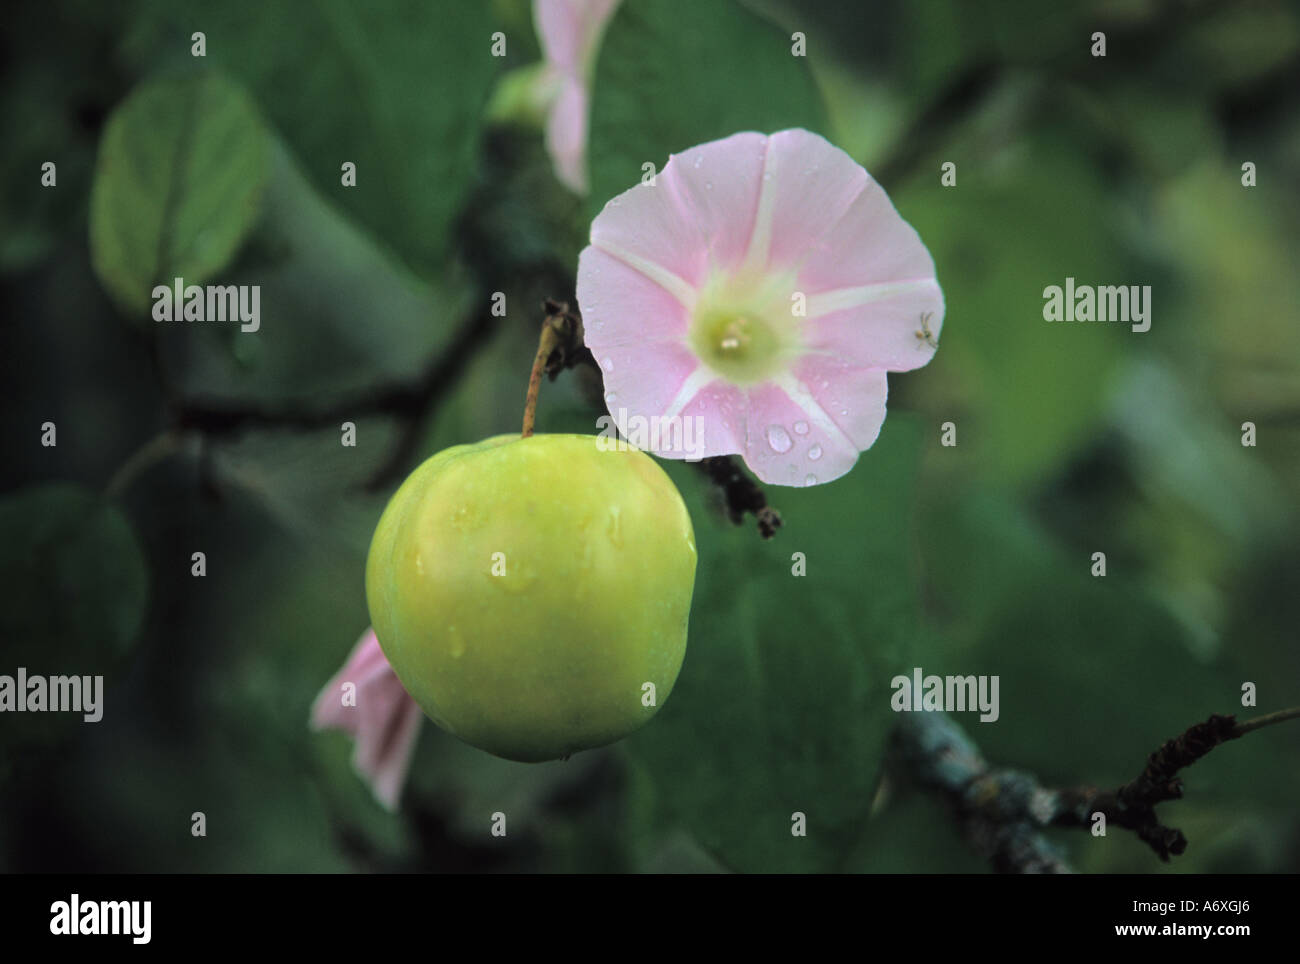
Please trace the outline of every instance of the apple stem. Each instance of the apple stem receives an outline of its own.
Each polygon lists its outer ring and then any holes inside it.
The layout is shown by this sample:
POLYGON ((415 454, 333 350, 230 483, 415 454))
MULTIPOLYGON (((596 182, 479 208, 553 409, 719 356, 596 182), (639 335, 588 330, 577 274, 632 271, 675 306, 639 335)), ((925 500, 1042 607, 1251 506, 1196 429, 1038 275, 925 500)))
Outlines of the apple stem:
POLYGON ((559 344, 560 336, 555 323, 557 316, 548 312, 544 321, 537 351, 530 374, 527 391, 521 437, 528 438, 533 434, 536 410, 542 375, 551 354, 559 344))

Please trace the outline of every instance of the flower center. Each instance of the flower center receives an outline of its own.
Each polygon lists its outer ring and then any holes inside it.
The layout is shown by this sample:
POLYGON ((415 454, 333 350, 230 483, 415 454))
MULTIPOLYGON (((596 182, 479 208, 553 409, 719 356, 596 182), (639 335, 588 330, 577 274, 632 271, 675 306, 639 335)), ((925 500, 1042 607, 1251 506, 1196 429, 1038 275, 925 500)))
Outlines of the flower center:
POLYGON ((742 287, 733 282, 729 284, 706 287, 695 310, 689 334, 691 348, 702 361, 721 376, 736 384, 751 384, 766 380, 782 367, 795 341, 796 333, 794 321, 782 300, 766 290, 768 286, 742 287))

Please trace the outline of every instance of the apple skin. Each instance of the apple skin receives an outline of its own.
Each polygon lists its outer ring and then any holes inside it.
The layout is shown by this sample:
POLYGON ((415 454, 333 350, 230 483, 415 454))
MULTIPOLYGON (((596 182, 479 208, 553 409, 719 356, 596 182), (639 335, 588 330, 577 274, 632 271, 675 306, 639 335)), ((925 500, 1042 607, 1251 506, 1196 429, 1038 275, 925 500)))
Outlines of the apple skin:
POLYGON ((506 759, 536 763, 613 742, 644 725, 669 696, 684 658, 697 555, 690 517, 676 487, 654 460, 638 450, 606 451, 612 440, 580 435, 508 435, 446 449, 424 462, 398 488, 379 521, 367 559, 366 590, 371 619, 384 654, 408 692, 440 727, 472 745, 506 759), (645 683, 655 684, 655 706, 642 705, 645 683))

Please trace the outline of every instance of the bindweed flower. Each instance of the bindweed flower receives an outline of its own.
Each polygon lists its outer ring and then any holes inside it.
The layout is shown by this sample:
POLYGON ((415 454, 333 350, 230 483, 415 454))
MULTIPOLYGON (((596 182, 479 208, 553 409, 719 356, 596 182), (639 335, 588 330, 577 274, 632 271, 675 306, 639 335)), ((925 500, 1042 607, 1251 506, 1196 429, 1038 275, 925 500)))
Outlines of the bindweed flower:
POLYGON ((926 365, 936 350, 945 309, 932 258, 914 229, 902 219, 882 188, 849 156, 817 135, 795 128, 773 134, 741 133, 673 155, 658 176, 609 201, 591 226, 590 243, 580 256, 577 290, 588 345, 603 370, 608 409, 647 419, 700 419, 703 452, 651 448, 664 457, 740 454, 759 480, 772 484, 808 487, 846 474, 879 434, 886 410, 887 371, 905 371, 926 365))
POLYGON ((580 195, 587 192, 586 149, 589 114, 589 79, 603 31, 620 0, 534 0, 534 19, 547 64, 543 85, 550 100, 546 128, 546 145, 560 181, 580 195))
POLYGON ((338 674, 326 684, 313 705, 311 720, 314 729, 340 728, 355 739, 354 767, 369 784, 376 798, 390 810, 395 808, 408 773, 423 713, 395 675, 383 653, 373 629, 368 629, 361 637, 338 674))

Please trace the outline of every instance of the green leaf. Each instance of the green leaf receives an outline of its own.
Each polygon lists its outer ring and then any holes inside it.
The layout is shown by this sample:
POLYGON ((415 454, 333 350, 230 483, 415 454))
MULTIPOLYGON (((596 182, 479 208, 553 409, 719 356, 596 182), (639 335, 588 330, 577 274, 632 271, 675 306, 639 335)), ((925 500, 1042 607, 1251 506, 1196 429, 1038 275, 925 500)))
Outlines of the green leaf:
POLYGON ((270 139, 270 174, 263 201, 264 216, 236 263, 221 273, 220 284, 259 286, 260 328, 244 333, 238 325, 156 325, 168 366, 189 395, 320 402, 349 395, 378 384, 414 379, 453 336, 468 308, 465 290, 448 278, 429 281, 413 275, 310 184, 293 158, 273 135, 270 139))
POLYGON ((80 486, 58 483, 25 488, 0 498, 0 582, 7 588, 6 604, 0 608, 0 644, 7 673, 23 665, 32 674, 100 675, 114 669, 133 643, 141 625, 147 597, 147 569, 143 553, 129 522, 115 506, 80 486))
POLYGON ((823 871, 837 868, 866 827, 888 729, 892 722, 890 679, 906 670, 916 608, 912 558, 912 512, 920 446, 918 427, 896 414, 887 422, 881 438, 848 476, 831 484, 807 489, 767 488, 768 498, 782 511, 786 526, 769 542, 761 541, 751 525, 735 527, 708 511, 709 485, 689 467, 668 466, 692 509, 700 555, 687 656, 674 691, 654 721, 628 741, 629 749, 651 775, 657 798, 693 832, 702 845, 730 868, 741 871, 823 871), (792 836, 792 813, 806 814, 807 837, 792 836), (803 553, 807 575, 794 576, 792 555, 803 553))
MULTIPOLYGON (((1119 363, 1149 335, 1133 334, 1127 325, 1052 323, 1043 320, 1043 289, 1073 276, 1079 284, 1139 284, 1150 278, 1151 266, 1121 259, 1124 247, 1113 222, 1109 190, 1069 138, 1051 135, 1023 140, 1007 152, 1001 172, 988 160, 967 165, 957 190, 942 188, 937 177, 940 157, 933 158, 934 177, 914 178, 897 196, 899 212, 917 229, 933 255, 947 302, 941 350, 932 363, 909 379, 905 390, 921 404, 960 393, 969 416, 961 422, 962 444, 975 443, 974 456, 988 476, 1022 484, 1039 481, 1095 436, 1106 414, 1107 391, 1119 363)), ((952 404, 931 410, 947 419, 952 404)))
POLYGON ((481 119, 499 63, 489 52, 494 24, 487 4, 401 0, 380 4, 359 4, 344 0, 322 0, 308 4, 287 0, 221 4, 156 0, 151 5, 152 18, 138 33, 131 56, 142 65, 155 61, 160 49, 189 60, 192 31, 205 32, 206 58, 246 84, 291 147, 315 187, 400 253, 410 267, 427 276, 440 266, 451 245, 451 225, 462 204, 476 166, 481 119), (342 164, 356 164, 355 187, 342 185, 342 164))
POLYGON ((205 73, 150 83, 135 90, 110 117, 102 140, 91 193, 90 232, 93 265, 103 285, 126 311, 139 314, 148 307, 153 286, 181 276, 187 284, 201 284, 229 263, 258 218, 261 194, 267 174, 267 153, 264 129, 250 100, 239 88, 215 74, 205 73))
POLYGON ((670 153, 751 129, 767 133, 797 126, 822 133, 826 126, 824 108, 805 59, 792 55, 790 37, 772 23, 727 0, 698 0, 688 4, 624 3, 611 22, 602 45, 593 85, 589 148, 591 194, 589 204, 593 217, 607 200, 634 185, 643 174, 642 164, 650 162, 661 168, 670 153))

